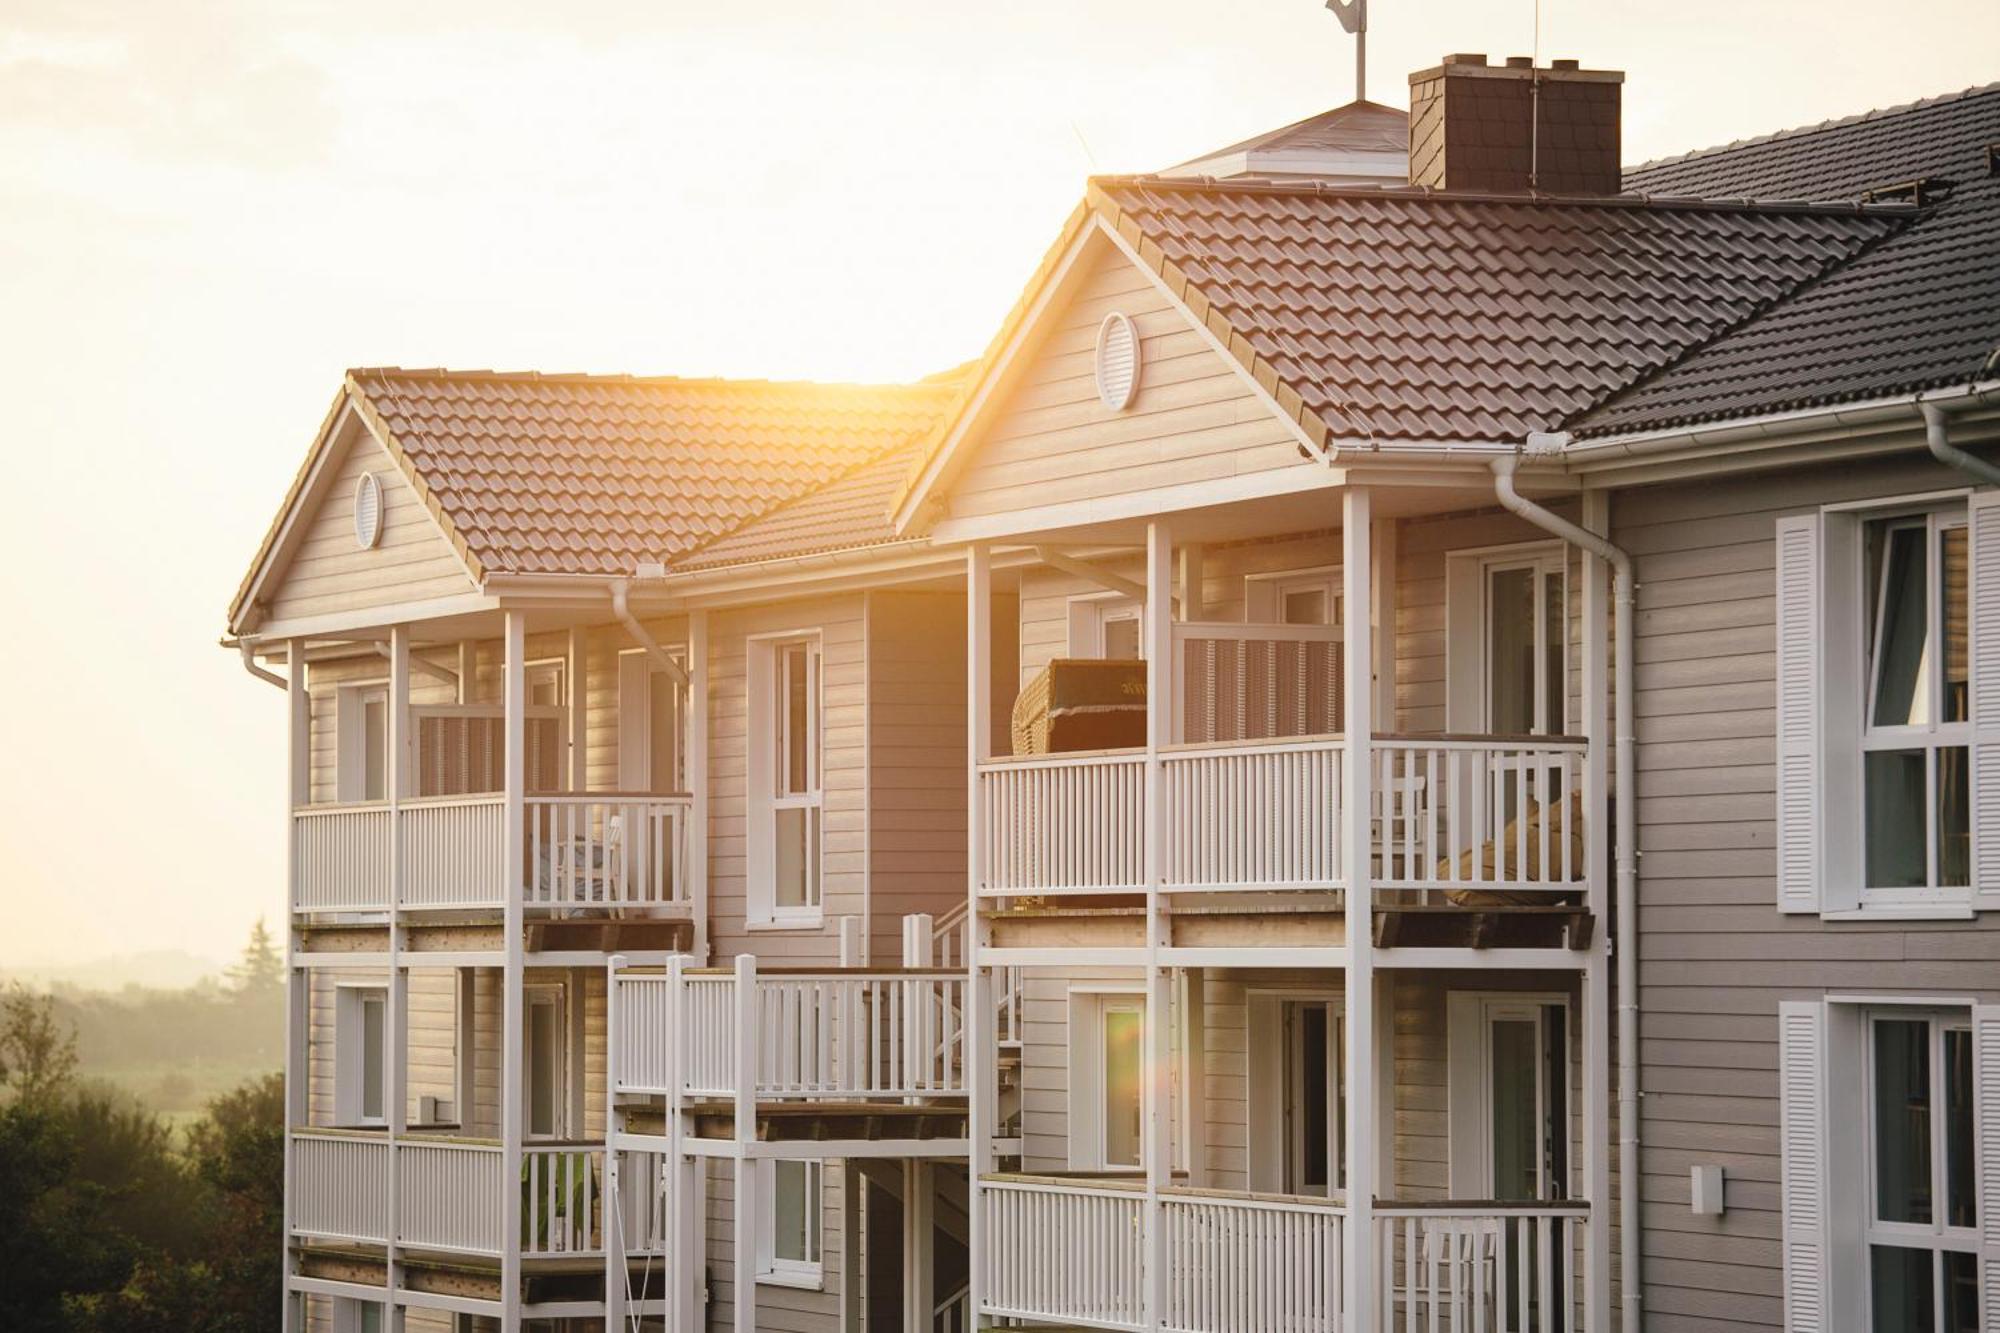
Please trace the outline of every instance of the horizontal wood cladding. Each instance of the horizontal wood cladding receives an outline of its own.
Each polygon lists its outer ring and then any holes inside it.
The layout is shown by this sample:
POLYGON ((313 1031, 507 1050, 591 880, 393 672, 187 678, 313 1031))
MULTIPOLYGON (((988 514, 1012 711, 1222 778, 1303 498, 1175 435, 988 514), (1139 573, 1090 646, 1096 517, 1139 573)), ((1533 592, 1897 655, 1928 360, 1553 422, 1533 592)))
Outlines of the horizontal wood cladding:
POLYGON ((1195 327, 1120 251, 1100 243, 1076 262, 1089 265, 1065 307, 1052 312, 1039 343, 1025 350, 985 425, 964 442, 973 452, 949 488, 948 505, 955 516, 987 515, 1298 465, 1302 461, 1293 433, 1195 327), (1141 363, 1137 394, 1129 408, 1116 413, 1099 402, 1094 379, 1095 346, 1099 325, 1113 311, 1127 315, 1140 337, 1141 363))
POLYGON ((350 423, 351 442, 318 497, 318 508, 295 519, 303 528, 278 582, 264 593, 270 619, 287 620, 436 599, 476 591, 462 561, 387 451, 365 430, 350 423), (382 502, 380 537, 371 549, 357 547, 354 514, 356 484, 363 473, 373 473, 380 483, 382 502))
POLYGON ((2000 995, 2000 921, 1830 921, 1776 912, 1775 520, 1829 503, 1904 496, 1964 486, 1964 479, 1928 463, 1901 458, 1740 480, 1648 488, 1615 496, 1613 538, 1635 556, 1638 590, 1634 649, 1640 887, 1645 1297, 1649 1328, 1667 1331, 1778 1328, 1782 1325, 1777 1052, 1777 1004, 1830 993, 1916 995, 1992 1000, 2000 995), (1691 1214, 1689 1172, 1694 1165, 1722 1165, 1728 1178, 1728 1211, 1718 1218, 1691 1214))

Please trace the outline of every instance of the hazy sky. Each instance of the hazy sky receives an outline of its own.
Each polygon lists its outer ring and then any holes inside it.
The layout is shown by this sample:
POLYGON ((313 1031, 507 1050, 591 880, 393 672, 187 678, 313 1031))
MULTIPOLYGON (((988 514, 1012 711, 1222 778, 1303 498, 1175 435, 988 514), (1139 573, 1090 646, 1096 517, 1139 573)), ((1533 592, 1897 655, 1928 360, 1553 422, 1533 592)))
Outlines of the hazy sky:
MULTIPOLYGON (((392 364, 831 378, 909 377, 978 352, 1074 201, 1086 172, 1153 169, 1351 97, 1352 46, 1317 0, 900 0, 894 3, 331 0, 0 0, 0 379, 8 500, 0 526, 0 689, 10 712, 0 784, 0 966, 168 946, 227 956, 258 914, 282 912, 282 699, 214 646, 227 602, 347 365, 392 364)), ((1628 161, 1944 92, 2000 76, 2000 6, 1990 1, 1544 0, 1541 53, 1624 70, 1628 161)), ((1407 73, 1450 51, 1529 52, 1534 0, 1374 0, 1371 93, 1403 106, 1407 73)))

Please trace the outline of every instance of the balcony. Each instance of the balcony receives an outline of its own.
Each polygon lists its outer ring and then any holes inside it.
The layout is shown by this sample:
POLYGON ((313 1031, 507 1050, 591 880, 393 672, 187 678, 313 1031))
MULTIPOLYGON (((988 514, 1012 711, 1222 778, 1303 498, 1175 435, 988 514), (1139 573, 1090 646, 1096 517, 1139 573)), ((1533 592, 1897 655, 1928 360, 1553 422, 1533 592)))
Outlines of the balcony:
MULTIPOLYGON (((1376 1277, 1376 1309, 1363 1325, 1382 1333, 1445 1329, 1460 1333, 1560 1333, 1578 1327, 1582 1299, 1581 1246, 1589 1205, 1565 1201, 1541 1203, 1378 1203, 1363 1252, 1376 1277)), ((1160 1191, 1158 1247, 1165 1269, 1159 1327, 1185 1333, 1335 1333, 1346 1305, 1345 1252, 1348 1209, 1338 1200, 1174 1188, 1160 1191)), ((1008 1175, 983 1176, 985 1315, 1134 1331, 1155 1327, 1148 1312, 1148 1245, 1144 1188, 1132 1180, 1008 1175)))
MULTIPOLYGON (((503 1150, 499 1141, 424 1137, 391 1140, 380 1132, 301 1128, 291 1134, 293 1236, 300 1241, 387 1245, 436 1253, 497 1260, 506 1248, 503 1224, 506 1187, 503 1150), (396 1170, 393 1193, 390 1168, 393 1152, 396 1170)), ((602 1144, 529 1145, 522 1153, 519 1252, 527 1259, 603 1258, 606 1244, 605 1149, 602 1144)), ((620 1236, 626 1254, 664 1254, 666 1245, 663 1174, 655 1154, 625 1153, 622 1168, 626 1181, 659 1179, 656 1189, 626 1189, 620 1236)))
MULTIPOLYGON (((501 910, 506 904, 506 798, 498 793, 410 798, 399 802, 307 805, 294 809, 293 911, 303 913, 372 913, 390 910, 501 910), (400 878, 400 897, 391 893, 400 878)), ((690 911, 692 878, 687 853, 692 797, 590 793, 529 795, 524 801, 523 880, 516 893, 527 912, 549 917, 620 916, 684 916, 690 911)))

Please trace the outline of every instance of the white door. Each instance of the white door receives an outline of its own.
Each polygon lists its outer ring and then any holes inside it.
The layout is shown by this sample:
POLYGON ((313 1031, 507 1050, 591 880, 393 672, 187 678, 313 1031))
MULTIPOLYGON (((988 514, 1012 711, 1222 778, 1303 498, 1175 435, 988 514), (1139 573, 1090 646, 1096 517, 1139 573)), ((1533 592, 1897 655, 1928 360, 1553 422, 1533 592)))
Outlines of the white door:
POLYGON ((668 794, 684 791, 682 741, 685 701, 682 687, 640 650, 619 655, 619 791, 630 793, 668 794))

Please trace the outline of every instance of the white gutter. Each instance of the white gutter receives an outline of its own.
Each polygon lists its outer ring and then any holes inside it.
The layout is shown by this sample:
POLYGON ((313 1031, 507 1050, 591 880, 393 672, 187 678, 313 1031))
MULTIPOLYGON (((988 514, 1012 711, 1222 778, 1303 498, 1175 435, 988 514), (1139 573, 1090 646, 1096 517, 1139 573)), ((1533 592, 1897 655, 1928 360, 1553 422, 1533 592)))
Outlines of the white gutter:
POLYGON ((689 675, 678 662, 656 641, 631 612, 629 605, 629 579, 620 578, 609 581, 610 600, 614 616, 653 662, 682 688, 689 686, 689 675))
POLYGON ((254 646, 250 640, 244 638, 237 643, 244 668, 250 674, 259 679, 282 689, 290 690, 288 680, 257 664, 254 646))
POLYGON ((1925 423, 1926 441, 1929 451, 1940 463, 1964 473, 1985 484, 2000 485, 2000 467, 1949 442, 1947 414, 1939 402, 1928 398, 1919 398, 1917 405, 1925 423))
POLYGON ((1613 571, 1613 671, 1615 831, 1615 882, 1620 1208, 1619 1273, 1623 1297, 1621 1321, 1624 1333, 1640 1333, 1642 1284, 1639 1279, 1640 1250, 1639 1015, 1637 952, 1636 778, 1633 637, 1635 590, 1631 558, 1619 547, 1521 496, 1513 484, 1520 457, 1510 456, 1492 461, 1496 499, 1508 511, 1611 564, 1613 571))

